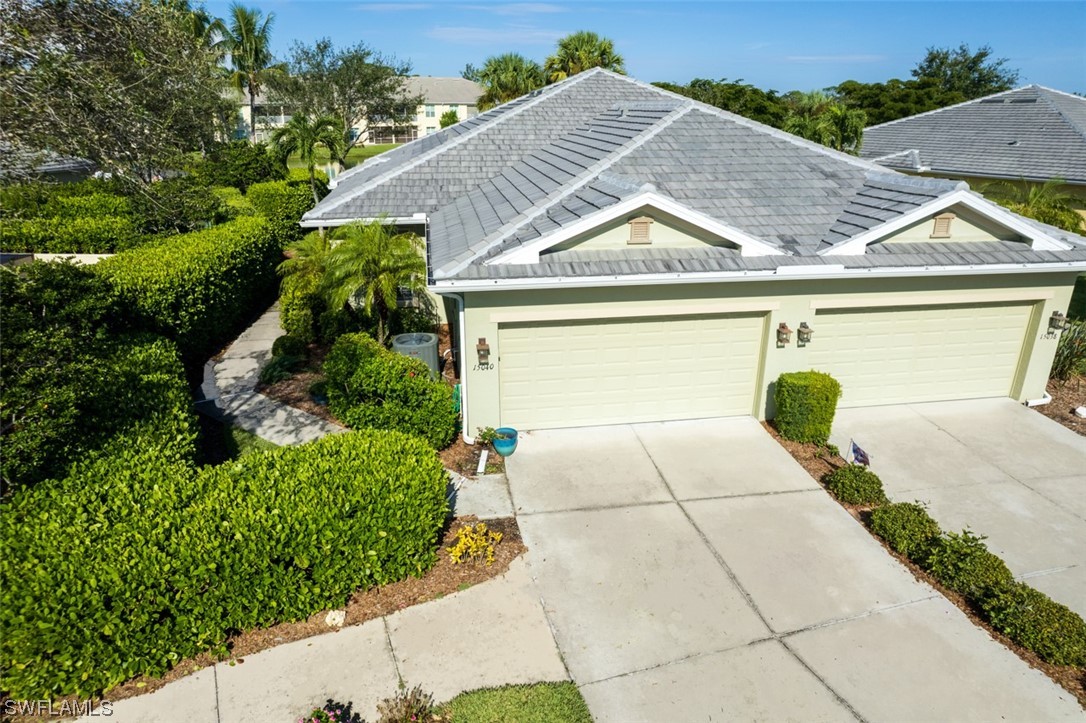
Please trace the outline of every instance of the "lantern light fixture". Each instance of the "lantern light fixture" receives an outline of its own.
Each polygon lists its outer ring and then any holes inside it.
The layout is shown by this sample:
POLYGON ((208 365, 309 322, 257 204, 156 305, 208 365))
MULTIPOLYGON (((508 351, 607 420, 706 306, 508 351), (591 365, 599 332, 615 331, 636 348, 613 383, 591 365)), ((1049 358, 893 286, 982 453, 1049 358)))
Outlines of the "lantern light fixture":
POLYGON ((811 342, 813 330, 806 321, 801 323, 797 331, 797 340, 800 346, 804 346, 811 342))
POLYGON ((1063 313, 1057 310, 1053 312, 1049 319, 1049 328, 1050 332, 1058 333, 1066 330, 1069 326, 1069 321, 1063 313))
POLYGON ((778 347, 782 347, 788 344, 790 341, 793 330, 789 328, 786 322, 780 322, 779 326, 776 333, 777 335, 777 341, 778 347))
POLYGON ((485 337, 479 339, 476 348, 478 360, 480 366, 489 364, 490 348, 485 337))

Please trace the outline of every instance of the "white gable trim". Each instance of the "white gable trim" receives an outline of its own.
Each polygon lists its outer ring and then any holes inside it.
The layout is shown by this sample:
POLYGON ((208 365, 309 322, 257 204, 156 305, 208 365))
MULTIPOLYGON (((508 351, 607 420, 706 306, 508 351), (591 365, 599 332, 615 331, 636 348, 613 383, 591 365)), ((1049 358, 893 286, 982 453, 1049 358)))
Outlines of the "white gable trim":
POLYGON ((862 255, 869 244, 883 239, 897 231, 956 205, 964 206, 993 222, 1017 233, 1030 240, 1032 249, 1040 251, 1055 251, 1072 249, 1069 245, 1028 224, 1015 215, 965 189, 938 198, 908 213, 824 250, 818 253, 825 256, 846 255, 862 255))
POLYGON ((541 252, 582 234, 587 233, 609 222, 630 214, 646 206, 676 217, 712 234, 739 245, 742 256, 787 255, 783 251, 753 236, 670 199, 655 192, 650 191, 641 193, 617 204, 603 209, 580 220, 532 242, 506 252, 486 262, 486 264, 534 264, 539 262, 541 252))

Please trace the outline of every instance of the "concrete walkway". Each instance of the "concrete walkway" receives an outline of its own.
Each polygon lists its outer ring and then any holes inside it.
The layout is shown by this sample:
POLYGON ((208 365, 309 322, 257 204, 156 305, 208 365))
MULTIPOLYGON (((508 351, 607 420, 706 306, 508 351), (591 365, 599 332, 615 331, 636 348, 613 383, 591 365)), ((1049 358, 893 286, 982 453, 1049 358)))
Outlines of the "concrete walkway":
POLYGON ((944 529, 955 532, 967 527, 988 537, 988 547, 1003 558, 1015 575, 1086 617, 1086 438, 1007 398, 838 410, 832 439, 844 450, 852 438, 872 456, 872 469, 880 475, 890 497, 897 501, 921 500, 944 529))
POLYGON ((279 321, 278 304, 275 304, 237 338, 218 361, 211 360, 205 365, 204 379, 196 405, 199 411, 243 429, 277 445, 292 445, 314 440, 331 433, 344 432, 345 428, 270 398, 256 391, 261 369, 272 358, 271 351, 274 340, 284 333, 279 321))
POLYGON ((751 418, 525 433, 507 467, 512 498, 529 552, 528 561, 568 668, 598 721, 839 720, 888 721, 1086 720, 1075 698, 989 637, 946 599, 910 575, 751 418))
MULTIPOLYGON (((409 688, 419 684, 441 703, 466 690, 510 684, 569 679, 522 557, 514 561, 505 575, 444 598, 403 610, 384 618, 273 648, 244 658, 243 664, 220 663, 149 694, 115 702, 110 720, 119 723, 271 723, 295 721, 329 699, 354 703, 354 710, 371 722, 376 718, 376 703, 396 693, 401 680, 409 688)), ((95 723, 103 718, 88 715, 81 723, 95 723)))

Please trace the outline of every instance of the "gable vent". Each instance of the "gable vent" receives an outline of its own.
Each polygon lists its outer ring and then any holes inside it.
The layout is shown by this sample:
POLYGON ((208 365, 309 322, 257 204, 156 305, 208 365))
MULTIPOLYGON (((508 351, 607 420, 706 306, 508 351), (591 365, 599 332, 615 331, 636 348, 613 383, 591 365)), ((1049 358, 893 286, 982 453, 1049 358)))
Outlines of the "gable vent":
POLYGON ((946 212, 938 215, 934 217, 934 225, 930 238, 935 239, 945 239, 951 237, 951 223, 956 217, 955 213, 946 212))
POLYGON ((647 245, 651 244, 650 228, 653 221, 652 217, 645 216, 632 218, 628 223, 630 230, 629 245, 647 245))

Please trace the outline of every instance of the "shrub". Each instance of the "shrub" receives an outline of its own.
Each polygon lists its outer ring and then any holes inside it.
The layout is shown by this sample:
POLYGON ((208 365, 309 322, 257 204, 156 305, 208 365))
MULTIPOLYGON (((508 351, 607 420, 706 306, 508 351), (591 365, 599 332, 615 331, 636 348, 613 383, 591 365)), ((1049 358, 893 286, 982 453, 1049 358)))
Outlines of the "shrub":
POLYGON ((1086 373, 1086 320, 1079 320, 1069 322, 1069 328, 1063 332, 1058 342, 1050 377, 1060 380, 1066 380, 1074 373, 1086 373))
POLYGON ((591 723, 593 719, 585 702, 576 685, 570 682, 523 684, 484 689, 462 693, 441 707, 442 720, 452 723, 505 723, 509 722, 554 723, 591 723))
POLYGON ((228 210, 218 196, 192 176, 180 176, 161 181, 135 187, 130 196, 134 212, 139 220, 143 232, 149 234, 184 233, 203 229, 227 219, 229 215, 228 210))
POLYGON ((775 386, 776 426, 782 437, 794 441, 824 444, 828 441, 838 401, 841 395, 841 385, 830 375, 815 371, 782 373, 778 378, 775 386))
POLYGON ((60 694, 92 695, 135 675, 161 675, 180 659, 208 650, 225 652, 223 644, 230 632, 303 619, 316 612, 342 606, 353 591, 423 573, 435 562, 438 536, 446 517, 446 475, 434 451, 421 441, 395 432, 370 431, 329 436, 308 444, 250 455, 228 464, 196 470, 191 464, 163 457, 162 450, 138 437, 118 438, 109 451, 81 461, 68 479, 46 483, 14 496, 0 519, 5 554, 0 559, 0 657, 5 661, 2 688, 14 698, 35 699, 60 694))
POLYGON ((267 149, 263 144, 253 144, 246 140, 240 140, 222 144, 212 149, 204 160, 195 167, 194 174, 208 186, 230 186, 240 189, 243 193, 253 184, 269 181, 282 180, 286 175, 286 169, 267 149))
POLYGON ((230 336, 237 327, 275 287, 276 266, 281 257, 280 248, 266 221, 258 218, 241 218, 211 229, 175 237, 106 259, 92 268, 109 281, 125 306, 137 314, 145 327, 175 339, 187 361, 200 361, 230 336))
POLYGON ((256 215, 256 210, 249 199, 237 188, 225 186, 217 186, 210 189, 223 205, 227 216, 231 218, 235 218, 239 216, 245 216, 256 215))
POLYGON ((131 202, 125 197, 109 193, 96 192, 81 196, 61 196, 54 198, 49 205, 52 212, 49 215, 67 218, 108 216, 115 217, 131 217, 133 213, 131 202))
POLYGON ((941 531, 937 522, 931 518, 924 507, 915 503, 893 503, 874 509, 871 515, 871 528, 873 532, 888 543, 892 549, 914 560, 922 560, 941 531))
POLYGON ((379 717, 377 723, 418 723, 432 720, 432 711, 434 707, 433 695, 425 692, 419 685, 409 689, 401 688, 397 694, 378 703, 377 708, 379 717))
MULTIPOLYGON (((310 191, 310 180, 308 170, 297 168, 292 168, 288 170, 286 180, 289 185, 296 186, 302 186, 310 191)), ((315 168, 314 178, 318 196, 323 199, 329 193, 329 176, 323 171, 315 168)))
POLYGON ((1014 578, 1006 565, 999 557, 989 551, 983 541, 985 538, 965 530, 960 534, 948 533, 935 540, 921 564, 942 584, 974 601, 978 601, 988 594, 1011 584, 1014 578))
POLYGON ((247 197, 257 212, 273 223, 283 245, 300 239, 303 235, 302 229, 298 225, 303 215, 314 206, 313 198, 308 186, 298 185, 291 185, 284 181, 256 183, 247 190, 247 197))
POLYGON ((832 494, 839 500, 848 504, 881 504, 887 501, 881 480, 875 473, 861 465, 850 464, 835 470, 824 477, 823 482, 832 494))
POLYGON ((108 254, 136 247, 143 241, 140 232, 131 218, 118 216, 96 216, 98 217, 8 219, 0 220, 0 249, 6 252, 35 253, 69 253, 108 254))
POLYGON ((337 339, 325 362, 324 369, 329 385, 329 405, 333 414, 350 428, 376 427, 382 429, 393 429, 423 437, 438 449, 448 445, 456 431, 457 415, 453 403, 453 389, 441 381, 432 379, 428 367, 421 361, 391 352, 364 334, 347 334, 337 339))
POLYGON ((992 627, 1006 635, 1016 643, 1036 653, 1047 662, 1057 665, 1086 666, 1086 621, 1075 612, 1038 591, 1022 583, 1015 583, 998 588, 983 598, 980 604, 992 627))
POLYGON ((324 309, 324 302, 319 292, 319 280, 315 275, 293 274, 283 278, 280 285, 279 313, 281 326, 287 334, 309 343, 315 341, 317 337, 315 321, 324 309))
POLYGON ((473 527, 465 525, 459 531, 456 542, 453 546, 446 549, 453 564, 460 564, 466 561, 473 562, 484 560, 487 566, 491 565, 495 560, 494 547, 502 541, 502 533, 489 530, 485 522, 480 522, 473 527))
POLYGON ((293 374, 304 361, 304 357, 296 355, 279 355, 272 358, 264 367, 261 371, 259 378, 260 383, 266 385, 271 385, 290 378, 293 374))
POLYGON ((290 335, 282 335, 273 341, 272 352, 273 357, 285 355, 289 356, 304 357, 307 351, 307 343, 303 340, 290 335))
POLYGON ((354 712, 352 703, 343 704, 329 698, 322 707, 313 709, 307 716, 299 719, 296 723, 365 723, 359 714, 354 712))

